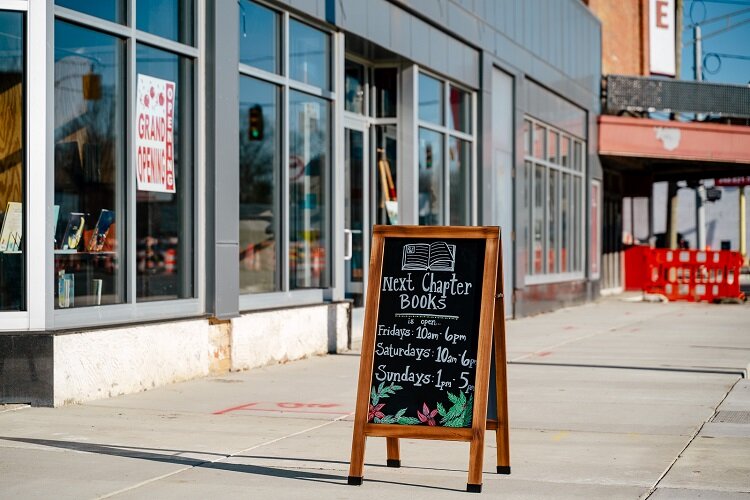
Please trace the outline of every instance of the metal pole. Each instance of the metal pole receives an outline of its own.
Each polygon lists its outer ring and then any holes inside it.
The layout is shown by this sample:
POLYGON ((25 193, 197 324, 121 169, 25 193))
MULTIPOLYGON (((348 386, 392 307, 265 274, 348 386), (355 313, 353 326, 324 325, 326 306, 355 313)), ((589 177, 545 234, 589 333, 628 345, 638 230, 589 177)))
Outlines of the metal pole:
POLYGON ((696 249, 705 251, 706 247, 705 214, 706 194, 705 186, 702 183, 695 187, 696 207, 696 249))
POLYGON ((694 51, 694 61, 695 81, 702 81, 702 46, 701 29, 698 25, 694 27, 694 38, 695 42, 694 51))
POLYGON ((678 245, 677 238, 677 225, 678 203, 678 189, 675 181, 669 181, 668 188, 667 224, 667 235, 668 237, 666 243, 668 248, 672 249, 676 249, 678 245))
POLYGON ((739 237, 740 238, 739 247, 740 252, 743 258, 743 263, 747 263, 747 248, 746 241, 747 243, 746 224, 746 203, 745 186, 739 186, 739 221, 740 226, 739 237))

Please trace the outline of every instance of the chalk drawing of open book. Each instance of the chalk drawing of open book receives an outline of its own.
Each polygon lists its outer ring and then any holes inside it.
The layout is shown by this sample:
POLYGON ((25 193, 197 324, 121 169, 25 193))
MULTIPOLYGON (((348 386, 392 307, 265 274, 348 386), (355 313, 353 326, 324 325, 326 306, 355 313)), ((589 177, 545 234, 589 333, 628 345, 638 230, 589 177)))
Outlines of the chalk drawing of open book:
POLYGON ((445 271, 454 271, 456 247, 454 244, 449 244, 443 241, 438 241, 431 243, 424 243, 406 244, 403 249, 402 270, 445 271))

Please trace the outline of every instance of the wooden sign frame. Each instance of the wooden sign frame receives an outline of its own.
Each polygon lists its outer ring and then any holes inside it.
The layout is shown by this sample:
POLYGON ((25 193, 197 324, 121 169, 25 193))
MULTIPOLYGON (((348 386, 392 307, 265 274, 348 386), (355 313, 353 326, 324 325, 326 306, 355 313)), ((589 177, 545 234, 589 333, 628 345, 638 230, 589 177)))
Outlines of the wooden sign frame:
POLYGON ((467 491, 481 493, 485 430, 495 430, 497 445, 497 474, 510 474, 504 303, 501 241, 499 227, 377 226, 373 227, 373 239, 365 309, 364 325, 348 484, 361 486, 363 479, 364 458, 366 437, 386 437, 388 467, 400 467, 399 438, 424 439, 470 442, 467 491), (439 238, 462 239, 484 239, 486 243, 483 275, 482 280, 472 426, 463 428, 375 423, 368 423, 368 409, 373 371, 374 355, 380 300, 380 290, 385 242, 386 238, 434 239, 439 238), (493 343, 496 369, 495 385, 497 393, 497 421, 487 420, 487 411, 490 371, 493 343))

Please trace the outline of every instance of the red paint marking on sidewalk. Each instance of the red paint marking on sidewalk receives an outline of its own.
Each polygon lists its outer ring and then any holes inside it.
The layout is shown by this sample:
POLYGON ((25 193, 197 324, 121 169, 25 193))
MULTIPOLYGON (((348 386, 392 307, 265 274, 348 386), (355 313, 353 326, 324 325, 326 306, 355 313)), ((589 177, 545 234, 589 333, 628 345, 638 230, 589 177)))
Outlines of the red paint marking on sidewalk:
POLYGON ((575 326, 567 325, 569 326, 565 326, 564 325, 563 330, 573 330, 577 328, 575 326))
POLYGON ((543 357, 548 356, 552 354, 553 353, 549 351, 546 351, 542 352, 536 353, 536 356, 539 357, 543 357))
POLYGON ((214 412, 212 413, 215 415, 219 415, 235 411, 247 409, 247 408, 258 404, 259 403, 250 403, 243 405, 229 408, 222 410, 214 412))
POLYGON ((313 403, 291 402, 254 402, 213 412, 214 415, 219 415, 237 411, 264 411, 298 413, 321 413, 344 414, 348 411, 327 411, 322 409, 342 406, 335 403, 313 403))

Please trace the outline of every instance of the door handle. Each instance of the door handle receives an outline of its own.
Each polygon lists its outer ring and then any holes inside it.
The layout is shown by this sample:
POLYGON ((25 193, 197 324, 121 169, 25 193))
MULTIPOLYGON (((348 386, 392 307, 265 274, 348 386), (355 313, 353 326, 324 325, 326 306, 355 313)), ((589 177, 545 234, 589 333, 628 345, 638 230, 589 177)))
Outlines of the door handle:
POLYGON ((345 238, 344 241, 344 260, 347 261, 351 260, 352 256, 352 248, 353 244, 352 237, 352 231, 348 229, 344 229, 345 238))

